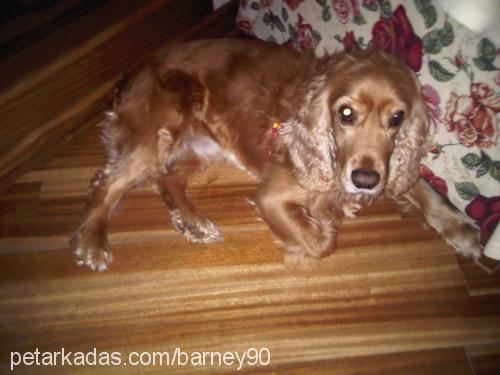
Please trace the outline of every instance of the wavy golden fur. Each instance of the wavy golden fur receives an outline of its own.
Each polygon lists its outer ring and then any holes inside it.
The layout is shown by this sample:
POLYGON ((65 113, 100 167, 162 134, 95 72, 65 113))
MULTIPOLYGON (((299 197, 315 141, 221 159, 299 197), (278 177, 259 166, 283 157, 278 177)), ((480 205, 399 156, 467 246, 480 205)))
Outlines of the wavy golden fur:
POLYGON ((245 169, 259 178, 259 186, 253 201, 256 211, 268 225, 287 251, 306 256, 322 257, 334 250, 336 228, 342 215, 351 215, 362 206, 384 196, 392 197, 406 205, 422 208, 420 200, 441 202, 439 197, 423 198, 412 190, 418 178, 418 165, 429 144, 429 125, 417 78, 398 58, 377 50, 360 51, 349 54, 337 54, 319 59, 310 54, 302 54, 287 48, 254 41, 230 40, 197 41, 175 46, 159 54, 117 86, 103 137, 108 157, 106 166, 97 173, 92 184, 92 192, 80 225, 71 242, 79 263, 98 270, 105 270, 111 261, 111 253, 107 250, 106 223, 112 208, 129 189, 148 180, 153 182, 171 211, 173 225, 191 242, 209 242, 222 240, 222 235, 213 223, 200 215, 186 195, 185 189, 190 175, 216 161, 226 161, 245 169), (282 125, 274 138, 271 129, 274 122, 282 125))

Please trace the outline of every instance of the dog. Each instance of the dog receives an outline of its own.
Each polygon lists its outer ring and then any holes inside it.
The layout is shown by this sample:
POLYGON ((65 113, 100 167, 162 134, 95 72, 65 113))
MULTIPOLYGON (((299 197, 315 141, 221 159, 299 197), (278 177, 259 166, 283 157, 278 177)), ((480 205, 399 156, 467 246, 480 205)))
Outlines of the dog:
POLYGON ((173 225, 190 242, 205 243, 221 241, 222 235, 214 223, 200 215, 186 194, 186 186, 191 175, 212 163, 224 161, 244 169, 259 178, 258 190, 251 200, 257 213, 269 227, 285 250, 295 255, 321 258, 335 250, 336 230, 343 215, 352 216, 361 207, 384 197, 392 198, 406 211, 418 210, 447 241, 465 255, 478 257, 478 230, 419 178, 418 165, 430 146, 432 132, 416 75, 397 57, 375 49, 362 50, 317 58, 311 53, 300 53, 289 48, 256 41, 233 39, 221 39, 190 42, 170 47, 154 56, 116 86, 102 135, 108 161, 92 180, 90 197, 78 228, 70 242, 78 263, 99 271, 107 269, 113 259, 107 244, 106 227, 110 212, 126 192, 137 185, 152 182, 170 210, 173 225))

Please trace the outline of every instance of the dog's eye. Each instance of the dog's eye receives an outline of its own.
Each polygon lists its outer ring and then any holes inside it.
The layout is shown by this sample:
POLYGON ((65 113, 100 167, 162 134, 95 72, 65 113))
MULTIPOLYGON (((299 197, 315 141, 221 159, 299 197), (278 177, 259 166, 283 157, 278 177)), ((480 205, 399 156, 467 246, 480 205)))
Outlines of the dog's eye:
POLYGON ((391 116, 389 120, 389 126, 392 127, 397 127, 401 125, 403 123, 404 119, 405 116, 404 111, 398 111, 391 116))
POLYGON ((355 111, 350 107, 346 105, 342 105, 339 109, 338 111, 340 122, 345 125, 351 125, 355 123, 356 117, 355 111))

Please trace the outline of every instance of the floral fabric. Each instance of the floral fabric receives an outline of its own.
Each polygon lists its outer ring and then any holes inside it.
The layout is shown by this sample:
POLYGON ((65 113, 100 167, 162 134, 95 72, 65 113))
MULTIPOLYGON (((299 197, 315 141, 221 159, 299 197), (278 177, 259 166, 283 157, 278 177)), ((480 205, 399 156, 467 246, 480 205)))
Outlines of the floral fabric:
POLYGON ((486 243, 500 219, 500 148, 498 143, 500 102, 500 49, 489 39, 476 36, 445 13, 436 1, 422 0, 242 0, 237 21, 239 29, 252 36, 275 43, 288 45, 298 50, 314 49, 317 56, 342 51, 351 51, 358 48, 375 47, 397 55, 416 73, 422 84, 422 93, 429 109, 429 117, 435 132, 434 145, 420 167, 421 176, 458 208, 475 221, 481 229, 481 242, 486 243))

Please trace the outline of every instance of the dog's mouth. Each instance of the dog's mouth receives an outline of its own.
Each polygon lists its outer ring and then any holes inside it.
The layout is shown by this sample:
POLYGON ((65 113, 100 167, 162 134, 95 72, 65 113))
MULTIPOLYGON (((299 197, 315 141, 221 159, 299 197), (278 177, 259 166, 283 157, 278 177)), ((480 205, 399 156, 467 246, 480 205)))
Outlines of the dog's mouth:
POLYGON ((370 188, 359 188, 357 187, 353 184, 349 182, 345 184, 344 183, 344 188, 347 193, 354 194, 361 194, 372 195, 370 196, 376 195, 380 193, 382 189, 377 186, 378 187, 370 188))

